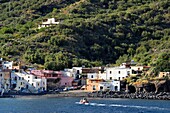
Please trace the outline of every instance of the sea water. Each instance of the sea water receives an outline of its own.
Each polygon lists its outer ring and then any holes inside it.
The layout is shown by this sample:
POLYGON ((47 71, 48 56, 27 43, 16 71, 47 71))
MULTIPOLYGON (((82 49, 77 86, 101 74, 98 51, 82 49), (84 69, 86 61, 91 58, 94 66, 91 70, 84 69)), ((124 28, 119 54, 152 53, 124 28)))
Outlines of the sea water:
POLYGON ((130 99, 87 99, 91 102, 90 103, 84 104, 79 103, 80 98, 56 98, 38 97, 24 97, 20 98, 1 98, 0 101, 0 113, 170 113, 170 101, 162 100, 148 100, 130 99))

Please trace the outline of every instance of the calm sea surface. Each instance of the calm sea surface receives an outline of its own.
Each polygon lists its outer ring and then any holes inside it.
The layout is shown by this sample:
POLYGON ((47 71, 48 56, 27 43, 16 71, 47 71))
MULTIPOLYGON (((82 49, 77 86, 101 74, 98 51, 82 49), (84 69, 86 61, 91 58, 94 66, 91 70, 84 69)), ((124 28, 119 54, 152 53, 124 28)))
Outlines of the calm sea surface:
POLYGON ((89 99, 90 103, 86 105, 80 104, 79 103, 80 98, 54 98, 34 97, 27 97, 25 98, 1 98, 0 101, 0 113, 170 113, 170 101, 152 100, 138 100, 120 99, 89 99))

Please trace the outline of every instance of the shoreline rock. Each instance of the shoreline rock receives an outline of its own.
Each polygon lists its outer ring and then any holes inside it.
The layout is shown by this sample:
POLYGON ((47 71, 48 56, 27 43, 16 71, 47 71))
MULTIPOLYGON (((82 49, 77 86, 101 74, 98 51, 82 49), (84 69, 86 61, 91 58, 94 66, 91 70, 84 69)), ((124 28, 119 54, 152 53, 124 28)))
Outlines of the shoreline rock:
POLYGON ((50 98, 65 97, 80 97, 97 98, 118 98, 135 99, 144 99, 161 100, 170 100, 170 93, 166 92, 155 93, 153 92, 148 93, 148 92, 131 93, 119 92, 115 92, 111 91, 105 92, 98 91, 94 92, 87 92, 81 91, 83 92, 79 91, 81 92, 74 91, 76 92, 72 91, 72 92, 67 91, 69 92, 62 92, 54 94, 50 94, 38 95, 12 95, 8 98, 15 98, 13 97, 17 98, 24 97, 22 98, 27 97, 43 97, 41 98, 46 97, 50 98))

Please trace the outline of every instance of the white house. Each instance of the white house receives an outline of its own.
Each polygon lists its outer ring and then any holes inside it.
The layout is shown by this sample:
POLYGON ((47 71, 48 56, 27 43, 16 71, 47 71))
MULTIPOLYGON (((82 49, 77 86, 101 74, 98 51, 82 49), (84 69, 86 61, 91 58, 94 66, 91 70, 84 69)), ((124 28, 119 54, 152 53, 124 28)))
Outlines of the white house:
POLYGON ((64 74, 64 76, 73 77, 73 69, 63 69, 65 70, 61 72, 64 74))
POLYGON ((99 83, 99 87, 100 91, 120 91, 120 81, 116 81, 112 80, 111 82, 101 82, 99 83))
POLYGON ((106 72, 107 80, 122 80, 130 75, 132 72, 130 68, 122 67, 108 67, 107 69, 106 67, 106 72))
POLYGON ((3 61, 2 64, 2 69, 12 69, 13 64, 13 60, 12 62, 7 61, 3 61))
POLYGON ((82 67, 73 67, 72 70, 73 68, 73 73, 76 74, 82 74, 82 67))
POLYGON ((45 77, 40 78, 31 74, 29 74, 25 72, 12 72, 11 75, 11 85, 13 88, 14 89, 18 91, 26 90, 30 92, 28 93, 35 93, 47 90, 47 81, 45 77))
POLYGON ((46 27, 50 27, 50 26, 59 24, 61 22, 57 22, 56 23, 55 18, 51 18, 47 19, 43 20, 43 21, 38 27, 38 29, 46 27))
POLYGON ((65 76, 69 76, 75 78, 79 75, 82 74, 82 67, 72 67, 72 69, 64 69, 63 73, 64 73, 65 76))
POLYGON ((98 86, 100 91, 108 91, 112 88, 111 83, 107 82, 100 82, 98 86))

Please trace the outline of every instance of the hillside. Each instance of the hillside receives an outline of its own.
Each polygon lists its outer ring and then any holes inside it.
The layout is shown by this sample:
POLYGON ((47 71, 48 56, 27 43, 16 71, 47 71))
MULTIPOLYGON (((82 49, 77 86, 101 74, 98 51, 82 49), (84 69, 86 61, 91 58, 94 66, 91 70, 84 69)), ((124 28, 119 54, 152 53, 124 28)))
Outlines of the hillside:
POLYGON ((154 66, 156 71, 170 71, 170 7, 169 9, 170 1, 168 0, 68 0, 31 0, 27 1, 23 0, 1 0, 0 7, 0 55, 7 60, 21 60, 26 63, 39 64, 44 65, 46 69, 52 69, 57 70, 65 68, 63 67, 80 66, 84 65, 87 66, 95 66, 125 62, 132 59, 141 64, 154 66), (54 18, 61 21, 58 25, 46 28, 37 29, 42 20, 49 18, 54 18))

